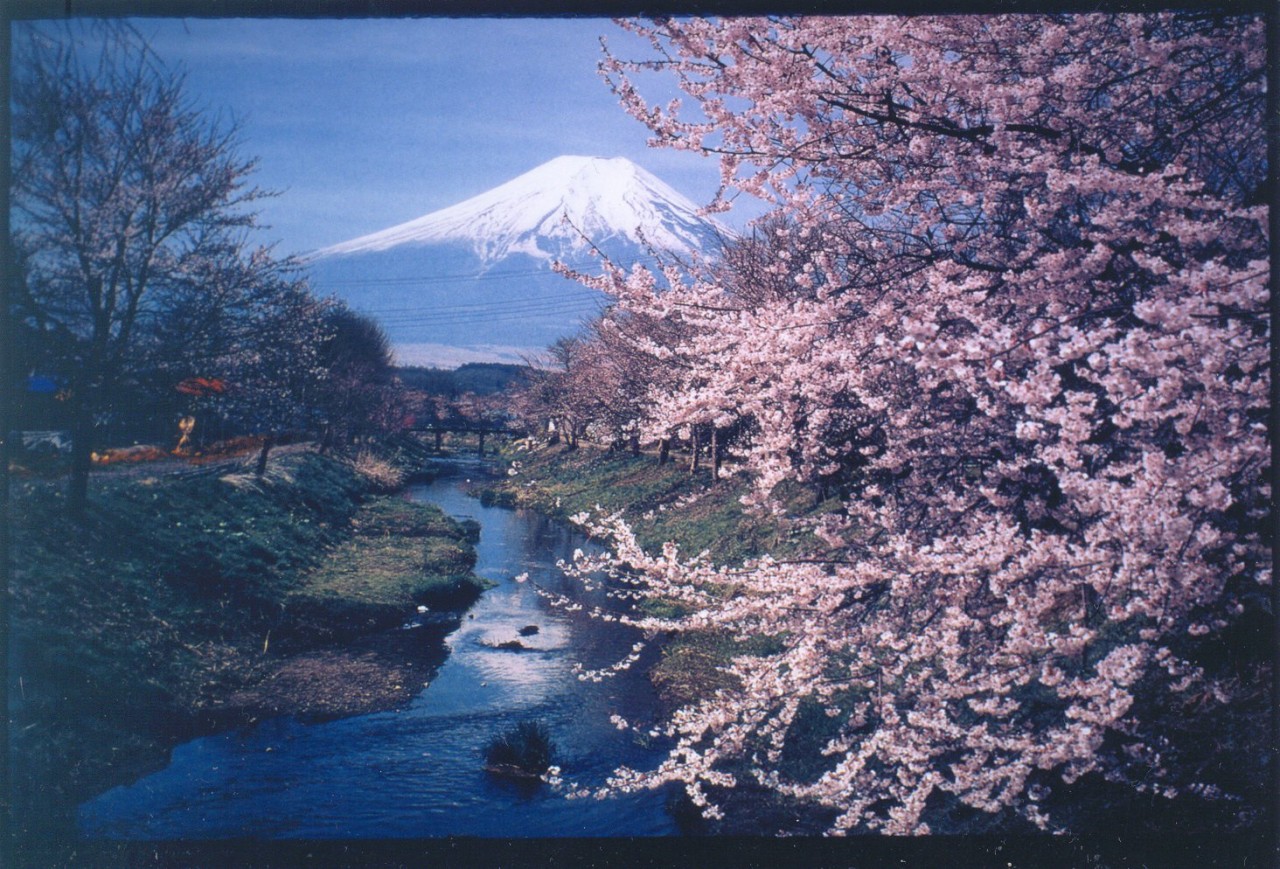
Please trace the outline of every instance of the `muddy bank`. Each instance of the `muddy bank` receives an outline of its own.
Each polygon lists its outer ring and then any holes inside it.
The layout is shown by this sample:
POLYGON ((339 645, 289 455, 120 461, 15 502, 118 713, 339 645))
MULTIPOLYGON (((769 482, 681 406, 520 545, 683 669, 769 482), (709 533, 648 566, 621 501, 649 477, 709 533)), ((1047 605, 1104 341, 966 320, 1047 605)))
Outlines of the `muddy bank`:
POLYGON ((399 708, 410 701, 433 678, 444 658, 442 631, 430 637, 415 637, 413 643, 377 642, 378 638, 358 644, 355 648, 319 649, 280 658, 255 683, 231 692, 208 712, 212 721, 230 725, 254 722, 268 717, 285 716, 324 720, 399 708))

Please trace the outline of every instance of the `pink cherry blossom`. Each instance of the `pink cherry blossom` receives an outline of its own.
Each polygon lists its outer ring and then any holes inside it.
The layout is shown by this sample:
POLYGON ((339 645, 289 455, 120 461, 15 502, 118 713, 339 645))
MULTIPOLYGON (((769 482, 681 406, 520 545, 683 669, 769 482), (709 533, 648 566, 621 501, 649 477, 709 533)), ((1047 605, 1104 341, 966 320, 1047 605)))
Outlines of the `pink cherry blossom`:
POLYGON ((675 746, 657 770, 619 770, 606 791, 681 783, 707 816, 719 815, 716 793, 735 784, 728 760, 770 790, 836 810, 832 831, 928 832, 928 802, 937 793, 986 812, 1012 809, 1040 828, 1059 829, 1044 795, 1089 774, 1163 796, 1240 797, 1148 748, 1168 740, 1156 711, 1197 691, 1200 712, 1244 702, 1246 686, 1193 663, 1194 650, 1264 606, 1269 584, 1269 273, 1263 124, 1265 40, 1259 19, 1137 15, 670 19, 622 24, 652 45, 653 57, 628 61, 606 53, 601 72, 627 110, 651 129, 655 144, 716 155, 724 183, 710 211, 745 193, 776 204, 776 210, 719 259, 624 272, 614 267, 591 283, 616 299, 581 353, 583 375, 628 371, 623 398, 583 416, 650 440, 720 436, 725 473, 746 473, 755 485, 748 505, 780 514, 775 487, 796 480, 840 498, 841 507, 808 523, 825 550, 791 563, 766 556, 736 566, 641 548, 622 517, 578 517, 613 545, 609 556, 581 558, 572 571, 627 570, 634 590, 685 605, 687 617, 624 617, 646 631, 725 630, 738 637, 774 637, 780 652, 734 658, 732 687, 675 712, 665 729, 675 746), (826 746, 827 768, 813 780, 790 780, 778 767, 802 703, 818 703, 841 728, 826 746), (685 99, 658 106, 641 95, 652 73, 674 78, 685 99))

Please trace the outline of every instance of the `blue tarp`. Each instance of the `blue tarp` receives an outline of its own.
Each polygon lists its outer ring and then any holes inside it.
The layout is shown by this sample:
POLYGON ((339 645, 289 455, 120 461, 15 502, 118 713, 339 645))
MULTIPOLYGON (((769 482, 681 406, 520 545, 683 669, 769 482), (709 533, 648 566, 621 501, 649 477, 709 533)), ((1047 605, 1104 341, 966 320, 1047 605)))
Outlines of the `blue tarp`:
POLYGON ((45 375, 31 375, 27 377, 26 388, 28 392, 43 394, 52 394, 58 391, 60 385, 52 378, 45 375))

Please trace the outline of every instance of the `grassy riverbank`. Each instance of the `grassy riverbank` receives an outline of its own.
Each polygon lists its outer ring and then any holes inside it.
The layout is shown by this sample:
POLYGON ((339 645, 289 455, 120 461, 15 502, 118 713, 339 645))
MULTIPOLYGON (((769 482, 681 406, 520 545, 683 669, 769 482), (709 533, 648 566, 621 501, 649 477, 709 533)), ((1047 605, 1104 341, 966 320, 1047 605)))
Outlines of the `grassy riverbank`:
POLYGON ((741 476, 713 481, 708 468, 692 474, 680 456, 662 466, 653 455, 634 456, 625 452, 604 452, 587 447, 568 453, 558 446, 546 448, 511 448, 503 455, 512 469, 504 482, 481 495, 491 501, 528 507, 563 518, 582 512, 611 514, 620 510, 646 549, 658 549, 666 541, 675 541, 689 556, 706 551, 714 561, 731 564, 768 553, 781 557, 801 551, 813 541, 796 521, 825 507, 809 490, 798 488, 785 502, 787 517, 751 515, 739 501, 748 491, 748 481, 741 476))
MULTIPOLYGON (((14 486, 10 610, 10 736, 17 833, 36 837, 56 832, 81 800, 164 763, 169 747, 188 736, 269 714, 343 715, 388 707, 409 698, 430 674, 432 662, 411 658, 372 632, 404 622, 421 603, 436 608, 465 608, 483 588, 474 574, 470 532, 432 507, 374 494, 384 484, 339 461, 305 452, 279 456, 261 481, 237 466, 176 473, 94 475, 87 517, 78 523, 66 518, 59 483, 29 479, 14 486)), ((422 458, 411 444, 400 446, 401 463, 422 458)))

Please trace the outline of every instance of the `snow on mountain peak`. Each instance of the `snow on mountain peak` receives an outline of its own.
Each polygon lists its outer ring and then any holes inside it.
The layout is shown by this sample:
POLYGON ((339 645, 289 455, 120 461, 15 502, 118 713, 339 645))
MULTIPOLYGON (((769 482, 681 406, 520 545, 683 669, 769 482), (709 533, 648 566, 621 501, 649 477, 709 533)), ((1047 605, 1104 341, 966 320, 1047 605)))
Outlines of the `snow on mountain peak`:
POLYGON ((696 205, 655 176, 625 158, 560 156, 482 194, 402 224, 317 251, 317 258, 388 250, 395 247, 450 243, 464 244, 486 265, 518 252, 540 259, 551 259, 564 253, 622 238, 638 245, 642 238, 657 249, 680 253, 705 247, 710 235, 729 232, 713 220, 698 215, 696 205))

